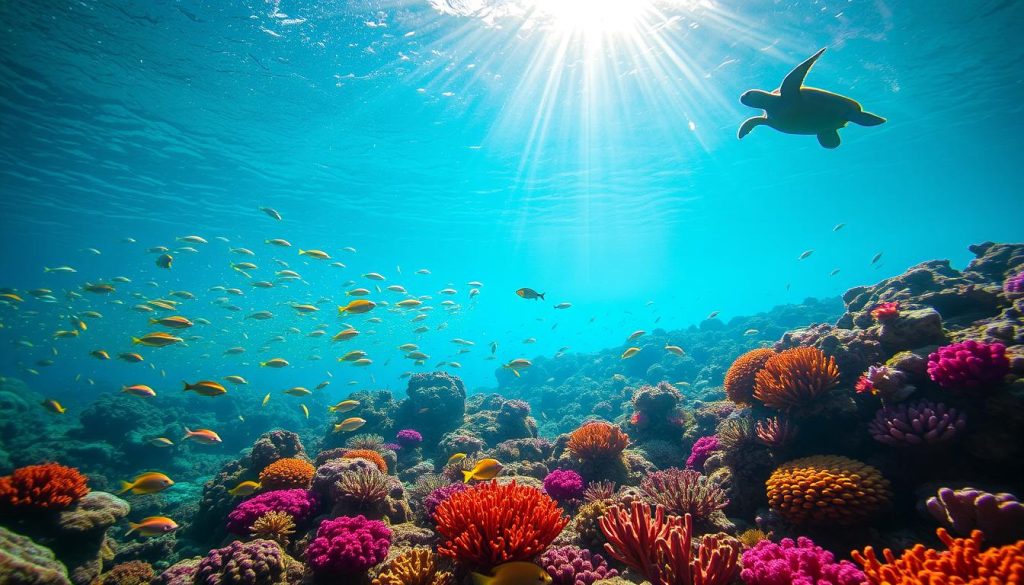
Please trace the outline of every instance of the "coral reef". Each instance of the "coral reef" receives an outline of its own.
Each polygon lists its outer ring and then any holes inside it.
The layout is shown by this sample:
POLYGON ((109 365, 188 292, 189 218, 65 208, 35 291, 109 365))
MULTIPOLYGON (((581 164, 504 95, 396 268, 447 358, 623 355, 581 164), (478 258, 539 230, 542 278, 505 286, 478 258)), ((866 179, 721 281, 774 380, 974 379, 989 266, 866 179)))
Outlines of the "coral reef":
POLYGON ((311 492, 301 489, 290 489, 265 492, 239 504, 227 517, 227 529, 232 533, 240 535, 248 535, 252 529, 253 523, 262 516, 271 511, 277 511, 287 513, 296 523, 301 525, 312 518, 319 508, 317 499, 311 492))
POLYGON ((27 537, 12 532, 0 526, 0 582, 9 583, 13 585, 70 585, 66 567, 55 556, 51 550, 35 543, 27 537))
POLYGON ((839 371, 834 358, 827 357, 823 352, 815 348, 805 347, 798 347, 783 351, 769 358, 755 376, 754 397, 767 406, 778 410, 787 411, 809 404, 838 383, 839 379, 839 371))
POLYGON ((794 524, 850 526, 866 522, 888 504, 891 497, 889 482, 875 468, 855 460, 839 456, 813 456, 791 461, 780 466, 773 472, 767 483, 767 496, 772 509, 794 524))
POLYGON ((223 548, 211 550, 196 566, 194 574, 194 582, 206 585, 278 585, 285 582, 288 559, 277 543, 271 541, 258 539, 246 543, 235 541, 223 548))
POLYGON ((548 474, 543 480, 544 490, 551 497, 560 502, 570 500, 577 500, 582 497, 584 490, 584 485, 582 476, 576 471, 556 469, 548 474))
POLYGON ((640 484, 640 489, 646 502, 664 507, 667 512, 682 516, 686 514, 691 515, 696 522, 703 523, 709 521, 715 513, 724 508, 728 502, 724 491, 697 471, 690 469, 669 468, 649 474, 640 484))
POLYGON ((148 563, 140 561, 128 561, 130 562, 120 563, 101 575, 94 583, 94 585, 148 585, 156 575, 152 566, 148 563))
POLYGON ((757 373, 762 369, 767 361, 775 355, 775 351, 765 348, 759 348, 750 351, 736 358, 725 375, 724 386, 727 395, 730 400, 738 404, 745 405, 751 404, 754 396, 756 377, 757 373))
POLYGON ((388 466, 386 462, 379 452, 367 449, 353 449, 346 451, 342 457, 344 459, 364 459, 371 462, 383 473, 388 473, 388 466))
POLYGON ((698 438, 691 448, 691 452, 686 461, 686 467, 693 469, 702 469, 706 461, 713 451, 719 448, 719 441, 717 437, 713 435, 698 438))
POLYGON ((61 510, 72 506, 88 493, 87 479, 76 469, 53 463, 28 466, 17 469, 9 476, 0 477, 0 512, 11 514, 24 514, 44 510, 61 510))
POLYGON ((290 537, 294 534, 296 525, 292 516, 285 512, 275 510, 271 510, 260 516, 253 522, 250 531, 250 535, 255 538, 274 541, 283 547, 287 546, 290 537))
POLYGON ((436 555, 429 548, 415 548, 402 553, 388 562, 379 572, 372 582, 372 585, 451 585, 455 582, 453 575, 449 572, 440 570, 436 555))
POLYGON ((989 343, 972 340, 968 340, 941 347, 928 356, 928 376, 943 388, 953 390, 975 391, 1000 383, 1009 371, 1009 361, 1006 356, 1005 347, 1002 343, 989 343))

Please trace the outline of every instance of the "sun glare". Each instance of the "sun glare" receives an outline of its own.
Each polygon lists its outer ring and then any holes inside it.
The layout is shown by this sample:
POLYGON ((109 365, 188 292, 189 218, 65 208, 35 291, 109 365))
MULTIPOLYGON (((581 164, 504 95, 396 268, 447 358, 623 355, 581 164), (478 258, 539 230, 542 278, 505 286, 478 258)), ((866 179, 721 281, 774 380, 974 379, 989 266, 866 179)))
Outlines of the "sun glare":
POLYGON ((553 27, 564 32, 579 33, 586 35, 595 35, 626 32, 634 29, 645 12, 651 8, 650 0, 535 0, 534 8, 538 13, 548 16, 553 27))

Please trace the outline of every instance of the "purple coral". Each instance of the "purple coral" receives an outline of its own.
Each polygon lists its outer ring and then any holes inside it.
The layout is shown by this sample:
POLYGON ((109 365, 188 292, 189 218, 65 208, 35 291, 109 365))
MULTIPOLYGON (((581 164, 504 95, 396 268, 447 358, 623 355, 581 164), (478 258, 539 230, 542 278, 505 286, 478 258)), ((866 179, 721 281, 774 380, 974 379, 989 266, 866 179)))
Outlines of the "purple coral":
POLYGON ((554 499, 561 502, 562 501, 580 499, 583 495, 585 488, 582 476, 575 471, 557 469, 552 471, 544 478, 543 483, 545 492, 554 499))
POLYGON ((411 429, 402 429, 396 434, 396 438, 399 444, 405 447, 410 447, 410 448, 418 446, 423 440, 422 434, 415 430, 411 429))
POLYGON ((276 543, 266 540, 256 540, 246 543, 235 541, 223 548, 213 550, 198 564, 194 576, 194 584, 199 585, 273 585, 281 582, 286 572, 285 555, 276 543))
POLYGON ((714 435, 701 437, 695 442, 691 449, 691 452, 686 462, 686 467, 693 469, 703 469, 704 464, 714 450, 718 449, 719 443, 718 438, 714 435))
POLYGON ((256 496, 239 504, 228 516, 228 523, 227 528, 231 533, 248 536, 253 522, 261 516, 270 511, 278 511, 288 513, 297 524, 301 524, 314 516, 317 511, 318 505, 316 496, 305 490, 297 489, 271 491, 256 496))
POLYGON ((920 400, 909 405, 905 404, 885 407, 878 410, 874 418, 868 425, 869 432, 876 441, 893 446, 937 445, 953 440, 966 426, 966 415, 953 408, 948 408, 942 403, 935 403, 925 400, 920 400))
POLYGON ((1022 271, 1017 274, 1006 279, 1004 283, 1003 288, 1006 293, 1024 293, 1024 271, 1022 271))
POLYGON ((807 537, 799 537, 796 542, 787 538, 777 544, 767 540, 763 540, 743 553, 741 578, 746 585, 864 585, 867 581, 866 575, 852 563, 844 560, 837 563, 833 554, 816 545, 807 537))
POLYGON ((1005 346, 1000 343, 989 343, 972 340, 965 341, 941 347, 935 352, 929 355, 927 370, 930 378, 945 389, 956 390, 976 390, 983 387, 1001 382, 1003 378, 1009 371, 1009 361, 1005 353, 1005 346))
POLYGON ((453 495, 466 490, 467 486, 463 483, 453 483, 433 490, 423 499, 422 503, 426 517, 432 520, 437 507, 453 495))
POLYGON ((342 517, 326 520, 319 526, 316 536, 310 543, 306 552, 306 558, 313 571, 319 575, 335 576, 361 573, 383 561, 386 557, 390 548, 392 532, 383 522, 376 520, 367 520, 363 515, 353 517, 342 517))
POLYGON ((958 534, 966 536, 976 529, 984 532, 986 542, 994 545, 1011 543, 1024 537, 1024 507, 1013 494, 1005 493, 993 494, 969 487, 959 490, 941 487, 936 497, 929 498, 925 504, 929 512, 937 521, 958 534))
POLYGON ((596 581, 618 576, 618 572, 614 569, 610 569, 604 558, 599 554, 593 554, 588 550, 573 546, 555 546, 546 550, 540 557, 540 564, 548 573, 552 577, 554 585, 591 585, 596 581))

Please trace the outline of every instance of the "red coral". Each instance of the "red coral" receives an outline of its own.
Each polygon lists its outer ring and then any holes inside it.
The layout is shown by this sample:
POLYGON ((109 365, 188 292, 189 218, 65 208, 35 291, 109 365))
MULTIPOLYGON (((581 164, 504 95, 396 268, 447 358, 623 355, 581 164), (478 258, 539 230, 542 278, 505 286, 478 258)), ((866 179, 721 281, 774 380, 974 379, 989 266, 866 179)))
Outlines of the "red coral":
POLYGON ((871 310, 871 314, 874 319, 879 322, 884 322, 896 319, 899 315, 899 301, 880 303, 871 310))
POLYGON ((616 457, 628 446, 629 436, 613 425, 603 421, 593 421, 585 424, 571 433, 567 446, 568 450, 577 456, 585 460, 610 459, 616 457))
POLYGON ((538 489, 512 482, 503 486, 492 480, 452 495, 437 507, 434 516, 438 531, 445 540, 438 546, 439 554, 451 558, 476 570, 487 571, 500 564, 515 561, 529 561, 546 549, 570 520, 563 516, 556 502, 538 489))
POLYGON ((87 478, 74 468, 52 463, 28 466, 16 469, 11 476, 0 477, 0 510, 16 511, 61 510, 71 506, 88 493, 87 478))
POLYGON ((979 530, 972 531, 970 538, 952 538, 944 528, 939 528, 936 533, 948 550, 929 549, 920 543, 907 550, 898 558, 888 548, 883 551, 884 563, 878 559, 872 547, 867 547, 864 552, 852 551, 851 555, 855 561, 863 566, 870 584, 915 585, 949 584, 966 585, 1012 584, 1024 582, 1024 540, 1009 545, 982 550, 981 543, 984 534, 979 530))

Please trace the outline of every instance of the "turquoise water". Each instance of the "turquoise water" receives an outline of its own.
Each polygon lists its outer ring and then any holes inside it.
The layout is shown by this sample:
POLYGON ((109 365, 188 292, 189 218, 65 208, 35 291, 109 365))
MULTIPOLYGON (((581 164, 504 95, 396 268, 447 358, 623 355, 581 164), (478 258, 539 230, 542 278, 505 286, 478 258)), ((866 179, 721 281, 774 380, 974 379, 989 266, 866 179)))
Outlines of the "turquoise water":
MULTIPOLYGON (((5 287, 53 289, 58 303, 33 300, 3 312, 3 374, 30 378, 33 387, 72 404, 130 382, 177 388, 177 380, 240 374, 271 390, 333 379, 332 393, 367 387, 404 387, 399 375, 454 361, 468 388, 494 386, 496 368, 509 359, 618 346, 634 329, 683 328, 718 310, 723 320, 809 297, 830 297, 935 257, 966 263, 971 242, 1021 240, 1021 45, 1013 40, 1024 22, 1024 6, 1015 2, 768 2, 658 2, 641 13, 601 20, 597 8, 565 15, 542 3, 420 2, 56 2, 0 4, 4 38, 0 59, 0 273, 5 287), (789 70, 821 47, 828 47, 806 83, 850 96, 889 121, 880 127, 847 127, 838 150, 823 150, 813 137, 785 135, 764 127, 737 141, 738 124, 758 112, 740 105, 738 95, 750 88, 774 89, 789 70), (131 305, 175 290, 195 293, 180 312, 211 320, 187 346, 143 351, 154 369, 93 359, 89 350, 130 351, 130 338, 151 329, 131 305), (432 295, 428 334, 413 334, 412 313, 378 312, 346 319, 364 333, 356 340, 331 344, 340 324, 334 308, 367 272, 378 272, 415 295, 432 295), (178 251, 171 271, 159 269, 148 249, 194 233, 210 241, 194 253, 178 251), (228 266, 231 261, 253 260, 253 280, 270 280, 286 261, 304 280, 262 291, 228 266), (64 292, 117 276, 130 278, 114 295, 66 302, 64 292), (51 335, 84 309, 102 312, 78 338, 51 341, 51 335), (374 364, 360 370, 334 360, 348 349, 366 350, 374 364), (416 342, 432 358, 417 368, 395 347, 416 342), (347 268, 298 256, 297 249, 323 249, 347 268), (272 372, 255 365, 274 356, 290 360, 292 367, 272 372), (318 315, 299 317, 287 304, 320 302, 318 315), (439 304, 449 285, 460 308, 448 316, 439 304), (519 299, 520 286, 546 293, 545 302, 519 299), (43 266, 73 265, 76 274, 45 274, 43 266), (262 323, 242 318, 260 309, 278 316, 262 323), (243 298, 208 290, 218 285, 244 289, 243 298), (453 337, 476 342, 469 353, 459 355, 453 337), (53 345, 60 354, 52 367, 38 367, 53 345), (242 358, 221 357, 233 345, 249 349, 242 358), (237 245, 254 250, 255 259, 231 255, 237 245), (268 238, 286 238, 293 248, 271 248, 268 238), (258 210, 264 205, 281 211, 279 223, 258 210), (483 282, 479 296, 469 299, 470 280, 483 282), (222 295, 241 310, 230 312, 216 302, 222 295), (327 336, 307 337, 323 322, 327 336)), ((402 294, 372 292, 370 299, 397 302, 402 294)))

